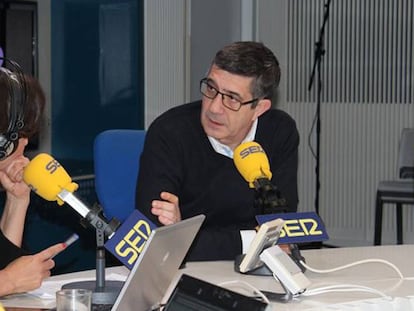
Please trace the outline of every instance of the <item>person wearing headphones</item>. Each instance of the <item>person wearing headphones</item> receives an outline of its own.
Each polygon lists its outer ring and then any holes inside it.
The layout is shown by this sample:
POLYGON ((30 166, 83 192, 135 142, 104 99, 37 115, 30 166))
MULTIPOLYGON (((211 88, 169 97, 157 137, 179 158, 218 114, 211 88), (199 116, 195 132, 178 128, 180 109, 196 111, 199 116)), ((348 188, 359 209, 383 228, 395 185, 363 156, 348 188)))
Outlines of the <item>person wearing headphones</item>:
POLYGON ((45 95, 38 81, 32 77, 23 74, 16 63, 9 61, 16 72, 0 66, 0 182, 2 190, 5 194, 5 203, 0 225, 0 296, 29 291, 40 287, 42 281, 50 275, 50 271, 55 264, 52 258, 66 247, 64 243, 58 243, 36 254, 31 255, 21 248, 26 214, 30 203, 30 190, 23 180, 23 170, 30 160, 24 156, 24 151, 30 138, 39 131, 45 104, 45 95))

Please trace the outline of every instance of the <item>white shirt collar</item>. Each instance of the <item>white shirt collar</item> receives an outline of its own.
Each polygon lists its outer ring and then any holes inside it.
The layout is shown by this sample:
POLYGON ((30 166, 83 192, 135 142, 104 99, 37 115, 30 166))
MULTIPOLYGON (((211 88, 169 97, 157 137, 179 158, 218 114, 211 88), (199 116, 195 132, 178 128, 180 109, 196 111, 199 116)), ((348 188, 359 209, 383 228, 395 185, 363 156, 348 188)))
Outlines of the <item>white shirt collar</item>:
MULTIPOLYGON (((233 158, 233 150, 228 146, 221 143, 216 139, 210 136, 208 136, 208 138, 213 148, 217 153, 221 154, 230 158, 233 158)), ((256 133, 258 121, 258 119, 256 119, 253 123, 250 130, 246 136, 243 140, 242 143, 254 140, 256 133)))

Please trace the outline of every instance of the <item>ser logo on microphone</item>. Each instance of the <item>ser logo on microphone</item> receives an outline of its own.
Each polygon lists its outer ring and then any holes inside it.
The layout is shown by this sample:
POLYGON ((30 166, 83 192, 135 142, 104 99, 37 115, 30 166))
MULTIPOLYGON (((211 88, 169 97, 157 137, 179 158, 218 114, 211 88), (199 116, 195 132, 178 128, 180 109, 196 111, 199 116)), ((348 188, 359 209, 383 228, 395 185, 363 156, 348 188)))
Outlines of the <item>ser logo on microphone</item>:
POLYGON ((256 145, 252 145, 248 147, 241 150, 239 154, 240 154, 241 159, 243 159, 250 155, 250 154, 259 153, 264 153, 264 152, 263 148, 259 145, 258 144, 256 145))
POLYGON ((59 162, 57 160, 53 159, 47 163, 45 167, 47 171, 49 171, 51 175, 52 174, 61 166, 59 162))

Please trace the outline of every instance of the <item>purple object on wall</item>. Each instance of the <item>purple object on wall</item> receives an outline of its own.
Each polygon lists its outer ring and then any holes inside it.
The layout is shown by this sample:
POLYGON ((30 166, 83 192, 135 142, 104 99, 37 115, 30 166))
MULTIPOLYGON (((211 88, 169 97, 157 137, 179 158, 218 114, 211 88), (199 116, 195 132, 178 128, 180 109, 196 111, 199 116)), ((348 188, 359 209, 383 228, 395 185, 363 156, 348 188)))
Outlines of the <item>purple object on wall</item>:
POLYGON ((3 50, 0 46, 0 67, 1 67, 3 63, 3 59, 2 59, 4 56, 3 50))

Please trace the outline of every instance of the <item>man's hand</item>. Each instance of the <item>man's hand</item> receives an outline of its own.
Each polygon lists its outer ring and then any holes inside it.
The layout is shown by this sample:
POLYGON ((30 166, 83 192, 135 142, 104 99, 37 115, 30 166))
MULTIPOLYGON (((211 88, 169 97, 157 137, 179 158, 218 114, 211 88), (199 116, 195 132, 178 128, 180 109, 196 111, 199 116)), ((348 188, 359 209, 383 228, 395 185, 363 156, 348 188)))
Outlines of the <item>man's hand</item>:
POLYGON ((156 200, 152 201, 152 207, 151 212, 158 217, 159 222, 165 225, 173 224, 181 221, 181 215, 179 207, 179 200, 177 196, 171 193, 167 192, 161 192, 160 196, 162 200, 156 200))

